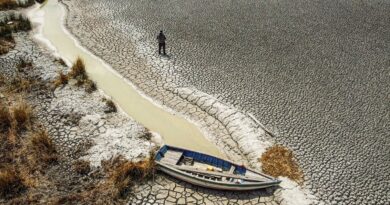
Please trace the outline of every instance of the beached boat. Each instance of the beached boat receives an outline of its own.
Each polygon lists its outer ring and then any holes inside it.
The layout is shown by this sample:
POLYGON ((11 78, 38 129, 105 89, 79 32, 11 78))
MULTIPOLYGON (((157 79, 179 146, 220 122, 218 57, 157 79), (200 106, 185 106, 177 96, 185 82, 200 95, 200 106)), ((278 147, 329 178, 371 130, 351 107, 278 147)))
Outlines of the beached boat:
POLYGON ((189 150, 167 145, 165 145, 156 153, 156 160, 157 168, 167 174, 192 184, 213 189, 226 190, 234 190, 238 191, 243 190, 253 190, 278 185, 281 181, 272 177, 255 171, 229 161, 205 154, 189 150))

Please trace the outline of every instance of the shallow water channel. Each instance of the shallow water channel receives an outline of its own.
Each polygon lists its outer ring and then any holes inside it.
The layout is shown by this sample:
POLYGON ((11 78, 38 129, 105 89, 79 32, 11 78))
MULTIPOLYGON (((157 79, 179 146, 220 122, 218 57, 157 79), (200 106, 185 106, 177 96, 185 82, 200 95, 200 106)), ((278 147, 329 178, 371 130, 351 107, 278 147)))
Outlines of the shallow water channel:
POLYGON ((213 144, 209 142, 195 125, 182 117, 171 113, 163 109, 140 94, 130 82, 122 77, 108 65, 100 59, 82 47, 72 35, 64 29, 64 18, 66 14, 66 9, 56 0, 49 0, 45 5, 40 8, 36 8, 33 12, 44 12, 43 21, 43 37, 49 41, 55 48, 58 54, 63 58, 72 62, 78 57, 81 57, 85 63, 88 75, 106 95, 110 96, 121 109, 134 119, 152 131, 159 133, 162 137, 165 143, 172 145, 199 151, 210 154, 219 156, 223 156, 213 144))

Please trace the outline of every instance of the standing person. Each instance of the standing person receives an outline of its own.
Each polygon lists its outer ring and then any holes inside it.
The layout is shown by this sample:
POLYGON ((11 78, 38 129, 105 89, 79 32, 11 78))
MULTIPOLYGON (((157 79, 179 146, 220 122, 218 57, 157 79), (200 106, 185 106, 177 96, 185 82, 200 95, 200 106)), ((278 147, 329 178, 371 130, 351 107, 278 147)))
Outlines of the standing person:
POLYGON ((166 55, 166 51, 165 47, 166 49, 165 42, 166 38, 165 35, 164 35, 162 30, 161 30, 158 36, 157 35, 157 39, 159 44, 159 54, 161 54, 161 48, 163 48, 163 54, 166 55))

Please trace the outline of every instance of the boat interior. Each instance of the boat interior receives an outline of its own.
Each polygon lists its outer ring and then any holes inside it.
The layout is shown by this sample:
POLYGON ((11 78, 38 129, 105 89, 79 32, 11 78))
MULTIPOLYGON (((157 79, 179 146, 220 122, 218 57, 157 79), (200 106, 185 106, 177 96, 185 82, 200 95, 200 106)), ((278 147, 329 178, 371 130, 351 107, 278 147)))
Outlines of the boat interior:
POLYGON ((161 163, 165 164, 198 178, 219 182, 225 183, 240 184, 248 184, 253 183, 266 182, 270 180, 270 179, 258 173, 251 171, 247 169, 243 166, 233 164, 228 161, 222 159, 207 155, 191 151, 178 149, 166 148, 165 151, 164 146, 157 156, 157 160, 161 163))

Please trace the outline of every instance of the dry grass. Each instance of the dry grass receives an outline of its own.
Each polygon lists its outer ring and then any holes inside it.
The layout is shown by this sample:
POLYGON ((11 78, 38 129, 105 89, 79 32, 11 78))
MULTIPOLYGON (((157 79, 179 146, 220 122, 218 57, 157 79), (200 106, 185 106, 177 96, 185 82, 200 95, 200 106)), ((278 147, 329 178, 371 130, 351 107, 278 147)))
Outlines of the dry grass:
POLYGON ((1 86, 5 85, 6 81, 6 77, 2 74, 0 72, 0 86, 1 86))
POLYGON ((8 107, 1 104, 0 105, 0 131, 3 132, 7 130, 11 127, 12 119, 12 117, 10 111, 8 107))
POLYGON ((82 59, 78 57, 76 61, 71 68, 71 70, 68 75, 70 76, 68 77, 78 80, 83 80, 83 81, 87 79, 87 74, 85 69, 85 65, 82 59))
POLYGON ((16 0, 0 0, 0 10, 13 9, 17 7, 18 5, 16 0))
POLYGON ((14 92, 26 92, 30 91, 33 86, 35 82, 33 80, 21 77, 22 76, 17 76, 12 79, 9 85, 9 91, 14 92))
POLYGON ((79 160, 74 162, 72 167, 74 171, 75 171, 79 174, 85 175, 89 173, 91 171, 90 162, 85 160, 79 160))
POLYGON ((110 189, 113 189, 114 196, 119 198, 123 198, 134 184, 144 181, 151 178, 155 172, 155 165, 154 158, 152 157, 142 161, 137 162, 133 162, 126 160, 123 157, 119 156, 110 161, 108 164, 103 165, 109 174, 108 182, 110 189))
POLYGON ((276 145, 268 148, 266 152, 262 154, 260 160, 262 164, 262 168, 263 172, 274 177, 284 176, 289 178, 297 182, 302 182, 303 178, 303 174, 299 167, 297 162, 292 152, 287 148, 280 145, 276 145))
POLYGON ((15 105, 11 108, 12 116, 12 123, 14 128, 19 131, 22 130, 29 128, 30 129, 32 116, 33 116, 31 107, 25 102, 21 100, 15 105))
POLYGON ((104 161, 103 160, 102 165, 106 173, 106 178, 97 185, 92 185, 89 189, 79 193, 67 195, 53 200, 53 204, 123 204, 126 196, 134 184, 143 182, 153 177, 155 173, 155 165, 153 157, 137 162, 132 162, 127 160, 121 156, 118 156, 110 160, 104 161))
MULTIPOLYGON (((61 85, 65 85, 68 81, 69 79, 73 79, 76 80, 76 86, 80 87, 84 85, 85 90, 87 93, 91 93, 97 90, 96 84, 92 81, 93 80, 88 79, 88 76, 86 72, 85 65, 82 59, 81 58, 77 58, 77 59, 72 66, 67 76, 66 77, 63 73, 59 73, 59 75, 55 81, 54 82, 55 88, 56 88, 61 85)), ((61 59, 57 60, 55 61, 57 61, 64 65, 65 65, 65 62, 61 59)))
MULTIPOLYGON (((15 42, 12 36, 7 37, 3 36, 0 36, 0 55, 2 55, 8 53, 9 51, 15 47, 15 42)), ((0 35, 3 35, 1 34, 2 32, 0 31, 0 35)))
POLYGON ((31 200, 20 194, 23 191, 39 184, 39 176, 36 171, 43 171, 50 164, 57 161, 57 153, 54 145, 45 131, 31 132, 20 128, 21 125, 25 125, 30 119, 25 113, 26 108, 19 108, 29 106, 27 105, 23 105, 8 109, 7 107, 11 120, 11 124, 15 124, 17 125, 8 125, 8 131, 0 131, 0 197, 8 199, 13 199, 9 202, 13 204, 21 202, 31 202, 31 200), (13 112, 16 110, 21 110, 19 111, 13 112), (26 199, 28 201, 22 201, 26 199))
POLYGON ((153 135, 150 130, 146 130, 146 132, 140 136, 142 137, 140 138, 143 138, 149 141, 150 140, 152 139, 153 135))
POLYGON ((6 10, 15 9, 19 7, 26 7, 30 6, 34 4, 34 0, 29 0, 27 1, 23 4, 18 3, 17 0, 0 0, 0 10, 6 10))
POLYGON ((86 81, 85 79, 85 90, 87 93, 91 93, 97 90, 96 84, 91 80, 87 79, 86 81))
POLYGON ((115 104, 112 100, 104 98, 103 97, 103 102, 105 102, 108 109, 104 112, 107 113, 117 112, 117 109, 115 104))
POLYGON ((55 145, 54 144, 48 134, 45 130, 40 130, 34 133, 33 133, 26 145, 27 150, 25 150, 27 154, 29 157, 30 164, 34 167, 40 167, 45 168, 47 165, 52 164, 58 161, 58 156, 55 145))
POLYGON ((53 61, 56 62, 57 62, 63 66, 67 66, 65 61, 61 58, 58 58, 53 61))
MULTIPOLYGON (((31 24, 29 20, 25 17, 21 15, 12 14, 6 16, 0 20, 0 55, 2 55, 8 53, 11 49, 15 47, 15 43, 14 39, 12 35, 13 32, 24 31, 28 31, 32 29, 31 24), (10 25, 9 22, 13 22, 10 25)), ((0 0, 0 10, 7 9, 14 9, 18 6, 14 0, 0 0)))
POLYGON ((19 194, 26 189, 26 187, 22 179, 18 173, 14 168, 7 168, 0 170, 0 197, 5 198, 10 198, 14 196, 19 194))
POLYGON ((32 63, 31 61, 27 61, 23 59, 20 59, 18 64, 17 67, 17 68, 19 72, 24 68, 30 67, 30 68, 32 67, 32 63))
POLYGON ((8 35, 13 32, 24 31, 28 31, 32 29, 31 23, 28 19, 28 18, 21 14, 19 14, 13 13, 0 20, 0 27, 2 31, 0 32, 3 34, 8 34, 8 35))
POLYGON ((59 72, 57 77, 54 81, 53 83, 54 83, 55 88, 56 88, 60 86, 65 85, 68 83, 68 76, 63 73, 64 72, 59 72))
POLYGON ((46 1, 48 0, 34 0, 37 2, 41 4, 45 2, 46 1))

